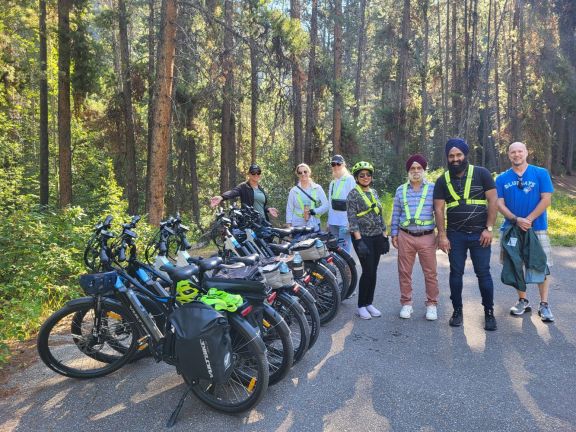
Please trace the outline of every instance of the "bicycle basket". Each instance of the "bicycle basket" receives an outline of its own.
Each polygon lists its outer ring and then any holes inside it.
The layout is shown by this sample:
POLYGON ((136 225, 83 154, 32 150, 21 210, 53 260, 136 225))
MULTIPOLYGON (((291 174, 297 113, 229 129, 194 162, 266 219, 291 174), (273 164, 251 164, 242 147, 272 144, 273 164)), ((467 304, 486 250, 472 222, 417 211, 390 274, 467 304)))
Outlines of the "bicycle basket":
POLYGON ((107 294, 113 291, 118 275, 114 270, 109 272, 87 274, 80 276, 79 284, 87 295, 107 294))

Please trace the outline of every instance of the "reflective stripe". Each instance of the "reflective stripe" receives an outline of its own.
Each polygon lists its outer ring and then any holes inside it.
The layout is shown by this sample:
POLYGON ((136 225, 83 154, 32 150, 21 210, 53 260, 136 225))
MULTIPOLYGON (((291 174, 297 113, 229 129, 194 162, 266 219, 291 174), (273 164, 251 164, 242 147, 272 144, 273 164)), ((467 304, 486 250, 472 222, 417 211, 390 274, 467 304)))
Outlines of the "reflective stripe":
POLYGON ((349 176, 347 175, 343 175, 338 181, 338 186, 335 193, 334 190, 334 183, 337 181, 333 181, 332 186, 332 190, 331 199, 338 199, 345 183, 346 183, 346 181, 349 176))
POLYGON ((378 201, 375 198, 373 193, 371 191, 371 200, 368 197, 360 187, 360 186, 356 185, 355 188, 363 199, 368 209, 363 211, 356 214, 357 218, 363 216, 367 214, 371 211, 374 211, 378 215, 381 213, 378 201))
MULTIPOLYGON (((301 212, 302 213, 299 213, 295 211, 294 212, 298 217, 303 218, 304 216, 304 204, 301 196, 301 192, 299 190, 297 193, 297 200, 300 206, 301 212)), ((315 204, 317 196, 317 189, 313 187, 312 193, 311 195, 313 199, 311 202, 310 208, 315 210, 315 204)))
POLYGON ((470 205, 474 204, 479 205, 483 205, 487 206, 487 200, 475 199, 469 199, 470 193, 473 174, 473 170, 474 166, 470 164, 467 171, 467 177, 464 190, 464 195, 462 199, 455 191, 451 183, 449 171, 445 171, 444 175, 446 182, 447 187, 450 194, 454 201, 446 204, 446 209, 452 208, 464 203, 470 205))
POLYGON ((434 220, 420 220, 420 215, 422 211, 426 198, 428 190, 429 185, 427 182, 424 186, 416 212, 413 219, 411 216, 410 210, 408 204, 407 195, 408 183, 403 184, 403 191, 404 211, 406 216, 406 220, 401 224, 402 227, 406 227, 412 224, 419 226, 429 225, 434 224, 434 220))

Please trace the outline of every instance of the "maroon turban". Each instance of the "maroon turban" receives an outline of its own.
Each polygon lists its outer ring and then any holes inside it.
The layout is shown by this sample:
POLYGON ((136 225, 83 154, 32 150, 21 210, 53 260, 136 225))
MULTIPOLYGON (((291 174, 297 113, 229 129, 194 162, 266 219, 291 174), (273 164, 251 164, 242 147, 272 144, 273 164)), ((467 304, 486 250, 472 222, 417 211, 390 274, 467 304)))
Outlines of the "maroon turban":
POLYGON ((427 161, 425 157, 423 155, 419 154, 413 154, 415 155, 410 156, 406 163, 406 171, 408 172, 413 163, 416 162, 420 164, 425 171, 427 167, 427 161))

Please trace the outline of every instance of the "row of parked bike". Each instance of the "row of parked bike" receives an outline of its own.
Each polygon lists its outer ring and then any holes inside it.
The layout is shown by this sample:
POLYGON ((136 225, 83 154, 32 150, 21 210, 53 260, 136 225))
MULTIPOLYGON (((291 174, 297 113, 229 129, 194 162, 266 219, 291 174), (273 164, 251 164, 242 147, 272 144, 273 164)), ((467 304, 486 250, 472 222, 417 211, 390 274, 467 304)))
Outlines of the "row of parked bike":
MULTIPOLYGON (((96 378, 114 372, 126 364, 148 356, 175 366, 188 385, 183 400, 190 390, 204 403, 222 412, 235 413, 253 408, 264 396, 269 385, 279 382, 317 341, 321 327, 336 316, 342 299, 349 298, 354 292, 358 277, 354 259, 338 245, 337 240, 328 233, 312 232, 306 227, 286 229, 274 228, 251 207, 219 209, 211 236, 219 250, 217 255, 206 258, 192 256, 185 226, 178 215, 164 221, 146 247, 143 260, 139 259, 136 246, 138 215, 123 225, 120 235, 113 234, 111 216, 96 226, 85 250, 84 261, 91 272, 80 277, 80 284, 86 296, 72 300, 46 320, 38 335, 37 346, 41 360, 55 372, 72 378, 96 378)), ((172 417, 174 422, 178 412, 178 407, 172 417)))

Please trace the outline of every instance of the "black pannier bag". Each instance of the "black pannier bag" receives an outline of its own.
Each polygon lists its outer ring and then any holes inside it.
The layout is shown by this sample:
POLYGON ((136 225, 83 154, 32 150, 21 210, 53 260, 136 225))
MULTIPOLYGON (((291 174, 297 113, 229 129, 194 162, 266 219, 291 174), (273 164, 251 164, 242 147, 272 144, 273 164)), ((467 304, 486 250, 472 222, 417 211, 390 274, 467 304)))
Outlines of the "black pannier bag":
POLYGON ((332 209, 338 211, 346 211, 347 209, 347 200, 339 199, 332 199, 331 202, 332 209))
POLYGON ((228 320, 222 315, 211 307, 200 302, 193 302, 182 305, 171 314, 169 319, 173 333, 174 359, 177 370, 184 378, 187 383, 191 384, 200 379, 207 379, 217 383, 223 383, 228 380, 232 371, 232 348, 228 320))

